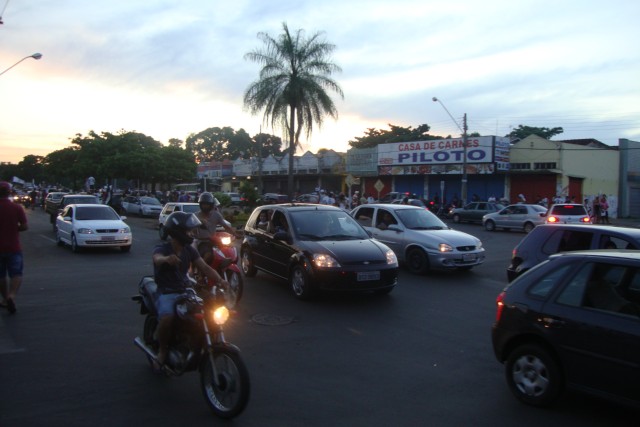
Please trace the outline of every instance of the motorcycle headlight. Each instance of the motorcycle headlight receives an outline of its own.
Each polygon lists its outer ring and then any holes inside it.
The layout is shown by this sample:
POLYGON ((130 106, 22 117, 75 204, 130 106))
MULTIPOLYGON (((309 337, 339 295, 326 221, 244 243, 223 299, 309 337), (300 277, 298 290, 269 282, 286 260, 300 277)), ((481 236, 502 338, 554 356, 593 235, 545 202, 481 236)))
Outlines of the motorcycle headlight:
POLYGON ((394 252, 390 249, 386 252, 385 256, 386 255, 387 264, 391 265, 396 264, 398 263, 397 258, 394 252))
POLYGON ((231 236, 223 236, 220 240, 222 245, 223 245, 227 246, 231 244, 231 236))
POLYGON ((212 318, 215 324, 220 325, 221 325, 225 324, 229 317, 229 311, 225 306, 221 306, 217 308, 212 312, 212 318))
POLYGON ((439 246, 439 251, 442 252, 449 252, 453 251, 453 247, 451 245, 444 243, 440 243, 439 246))
POLYGON ((341 267, 339 263, 331 256, 327 254, 313 254, 313 263, 316 267, 320 268, 324 268, 341 267))

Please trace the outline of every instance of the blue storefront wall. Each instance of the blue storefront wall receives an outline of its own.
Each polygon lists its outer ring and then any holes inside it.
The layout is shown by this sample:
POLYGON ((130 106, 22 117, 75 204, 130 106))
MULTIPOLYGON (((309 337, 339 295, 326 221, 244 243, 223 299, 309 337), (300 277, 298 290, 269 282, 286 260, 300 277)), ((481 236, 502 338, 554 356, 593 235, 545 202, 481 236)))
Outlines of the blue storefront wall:
MULTIPOLYGON (((467 195, 470 202, 474 194, 478 196, 480 200, 487 200, 491 195, 498 199, 504 195, 505 187, 505 175, 499 174, 494 175, 468 175, 467 182, 467 195)), ((434 196, 442 197, 441 186, 441 182, 444 182, 444 198, 445 202, 449 202, 454 199, 460 200, 461 190, 461 175, 430 175, 428 182, 428 195, 424 196, 432 200, 434 196)))

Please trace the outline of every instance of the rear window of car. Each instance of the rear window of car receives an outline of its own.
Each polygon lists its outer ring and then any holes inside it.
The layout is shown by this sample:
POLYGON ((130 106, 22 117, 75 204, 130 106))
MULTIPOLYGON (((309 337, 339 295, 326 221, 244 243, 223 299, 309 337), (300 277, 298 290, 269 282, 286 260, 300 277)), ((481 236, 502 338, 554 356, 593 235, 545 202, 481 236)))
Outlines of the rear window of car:
POLYGON ((567 251, 586 250, 590 249, 593 236, 593 233, 589 231, 563 230, 557 230, 551 235, 543 245, 542 252, 549 255, 555 253, 567 251))
POLYGON ((546 275, 538 279, 526 292, 533 297, 544 299, 546 299, 572 266, 571 264, 565 264, 565 265, 552 271, 546 275))
POLYGON ((574 216, 578 215, 585 216, 587 215, 585 208, 581 205, 557 205, 553 207, 552 215, 574 216))

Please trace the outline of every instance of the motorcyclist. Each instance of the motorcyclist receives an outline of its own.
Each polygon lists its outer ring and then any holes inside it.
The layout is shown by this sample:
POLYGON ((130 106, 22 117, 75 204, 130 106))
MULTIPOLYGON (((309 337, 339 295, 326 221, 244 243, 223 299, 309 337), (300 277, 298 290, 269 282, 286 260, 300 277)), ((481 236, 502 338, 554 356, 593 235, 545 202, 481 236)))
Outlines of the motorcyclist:
POLYGON ((200 210, 195 214, 202 224, 196 231, 195 236, 197 243, 197 247, 198 251, 208 265, 212 257, 212 244, 210 238, 217 231, 217 227, 221 226, 230 234, 238 238, 242 236, 225 221, 222 215, 218 210, 219 202, 210 192, 203 192, 200 196, 198 201, 200 210))
POLYGON ((169 237, 169 241, 155 247, 153 251, 154 278, 158 288, 159 296, 155 302, 158 313, 158 326, 157 330, 159 347, 155 369, 161 373, 167 356, 168 346, 172 332, 176 301, 187 288, 192 287, 187 273, 190 267, 195 266, 212 282, 220 283, 224 286, 229 286, 215 270, 206 264, 195 248, 191 245, 193 241, 192 232, 202 224, 194 214, 183 212, 173 212, 166 220, 165 229, 169 237))

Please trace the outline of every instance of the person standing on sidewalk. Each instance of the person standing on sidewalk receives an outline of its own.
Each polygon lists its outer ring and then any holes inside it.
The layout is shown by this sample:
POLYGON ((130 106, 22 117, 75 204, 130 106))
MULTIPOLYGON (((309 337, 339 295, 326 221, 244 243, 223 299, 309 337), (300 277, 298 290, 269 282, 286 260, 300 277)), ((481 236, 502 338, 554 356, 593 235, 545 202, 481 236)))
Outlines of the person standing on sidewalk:
POLYGON ((11 185, 4 181, 0 183, 0 291, 3 301, 1 304, 5 305, 11 314, 16 313, 15 298, 22 281, 23 267, 23 256, 19 236, 19 232, 27 230, 28 226, 26 216, 24 210, 21 205, 13 202, 9 197, 11 193, 11 185), (9 277, 9 283, 7 286, 7 273, 9 277))

